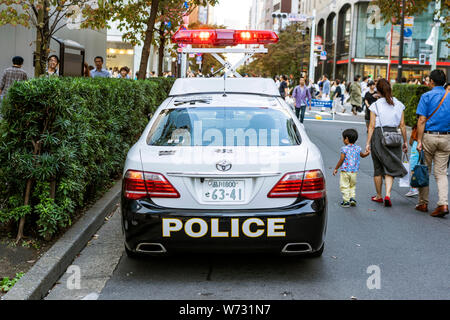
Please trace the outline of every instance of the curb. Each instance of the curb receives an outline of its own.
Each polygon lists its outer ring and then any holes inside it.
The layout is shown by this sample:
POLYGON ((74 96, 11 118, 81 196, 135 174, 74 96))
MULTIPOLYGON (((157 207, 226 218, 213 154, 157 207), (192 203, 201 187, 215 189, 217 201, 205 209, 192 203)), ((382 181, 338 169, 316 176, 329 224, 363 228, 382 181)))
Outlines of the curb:
POLYGON ((119 179, 112 188, 85 213, 31 268, 11 289, 7 294, 2 297, 2 300, 39 300, 46 296, 48 292, 58 280, 72 262, 77 254, 84 248, 87 243, 104 222, 104 218, 112 211, 120 199, 121 184, 119 179))

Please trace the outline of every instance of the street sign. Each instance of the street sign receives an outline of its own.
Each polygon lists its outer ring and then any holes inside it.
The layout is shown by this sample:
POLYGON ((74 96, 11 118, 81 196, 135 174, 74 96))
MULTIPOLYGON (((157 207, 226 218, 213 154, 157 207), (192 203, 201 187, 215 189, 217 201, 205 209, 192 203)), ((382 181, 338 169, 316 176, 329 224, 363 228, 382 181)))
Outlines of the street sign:
POLYGON ((306 22, 307 20, 307 16, 303 14, 291 13, 288 16, 288 20, 292 22, 306 22))
POLYGON ((195 54, 191 53, 190 55, 189 53, 189 58, 194 58, 195 56, 195 54))
POLYGON ((413 33, 412 28, 408 27, 405 27, 404 30, 404 43, 408 43, 408 44, 412 43, 412 35, 413 33))
POLYGON ((321 52, 322 50, 323 52, 323 45, 315 45, 315 51, 321 52))
POLYGON ((320 54, 320 60, 326 60, 327 56, 327 52, 326 51, 322 51, 320 54))
POLYGON ((323 38, 320 36, 315 36, 314 40, 314 44, 321 45, 323 44, 323 38))
POLYGON ((406 27, 413 27, 414 25, 414 17, 412 16, 405 16, 404 25, 406 27))
POLYGON ((196 61, 197 63, 201 63, 202 61, 202 56, 201 55, 196 57, 196 61))

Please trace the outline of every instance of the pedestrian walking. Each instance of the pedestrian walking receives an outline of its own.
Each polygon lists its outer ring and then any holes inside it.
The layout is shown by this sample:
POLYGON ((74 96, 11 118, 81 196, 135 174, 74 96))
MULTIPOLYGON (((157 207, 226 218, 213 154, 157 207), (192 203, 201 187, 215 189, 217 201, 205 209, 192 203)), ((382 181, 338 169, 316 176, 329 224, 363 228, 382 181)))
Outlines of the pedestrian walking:
POLYGON ((333 104, 332 113, 336 114, 337 110, 341 110, 342 112, 343 107, 342 102, 343 94, 341 85, 339 79, 336 79, 335 82, 335 88, 333 100, 333 104))
POLYGON ((309 108, 310 110, 311 108, 311 102, 312 98, 311 93, 309 89, 306 85, 305 80, 304 78, 300 78, 300 84, 294 88, 292 96, 294 99, 294 104, 297 118, 299 118, 300 122, 303 123, 305 114, 305 111, 308 104, 309 108), (299 117, 300 114, 300 119, 299 117))
MULTIPOLYGON (((434 174, 437 185, 439 198, 436 209, 430 215, 434 217, 442 217, 449 213, 448 204, 448 190, 447 165, 449 160, 450 150, 450 96, 449 91, 444 88, 446 81, 446 74, 441 70, 433 70, 430 74, 430 82, 432 90, 422 95, 418 105, 416 113, 419 117, 417 128, 418 139, 417 148, 418 151, 424 151, 425 161, 430 171, 434 164, 434 174)), ((428 212, 428 205, 429 187, 419 188, 419 200, 415 210, 424 212, 428 212)))
POLYGON ((340 85, 342 96, 341 94, 341 99, 342 113, 345 113, 346 111, 345 105, 346 101, 346 82, 344 79, 340 85))
POLYGON ((322 99, 325 100, 330 100, 331 86, 331 84, 329 80, 327 75, 326 74, 321 78, 323 79, 322 84, 322 99))
MULTIPOLYGON (((412 132, 410 138, 409 143, 411 147, 411 151, 409 161, 409 165, 411 170, 413 170, 415 166, 419 163, 419 153, 417 149, 417 124, 412 127, 412 132)), ((404 195, 408 197, 413 197, 417 196, 419 192, 417 188, 410 186, 410 187, 409 191, 404 195)))
POLYGON ((91 77, 95 78, 96 77, 110 78, 111 77, 111 73, 106 69, 103 69, 103 64, 104 62, 103 57, 99 56, 96 56, 94 60, 95 65, 95 69, 91 71, 91 77))
POLYGON ((60 62, 58 56, 54 55, 52 55, 48 57, 47 62, 47 69, 45 73, 45 76, 49 77, 50 76, 59 76, 59 64, 60 62))
POLYGON ((5 69, 1 77, 0 84, 0 103, 6 95, 6 94, 10 86, 16 81, 20 81, 28 79, 27 73, 21 68, 25 60, 20 56, 16 56, 12 58, 12 67, 5 69))
POLYGON ((387 208, 392 206, 391 199, 391 192, 393 183, 395 177, 403 177, 408 173, 402 162, 402 150, 405 154, 408 150, 406 128, 404 118, 404 111, 405 107, 399 100, 392 96, 392 90, 389 82, 385 79, 380 79, 377 84, 377 90, 381 97, 369 107, 371 114, 366 145, 366 151, 371 151, 374 169, 374 182, 376 190, 376 195, 371 198, 372 201, 383 203, 382 190, 382 182, 384 176, 385 184, 385 191, 384 204, 387 208), (391 131, 393 138, 397 132, 399 127, 403 138, 403 143, 396 146, 390 146, 389 139, 385 139, 384 134, 391 131))
POLYGON ((364 97, 365 111, 365 119, 367 131, 368 131, 369 126, 370 122, 370 112, 369 107, 375 102, 376 102, 379 97, 379 96, 375 89, 376 89, 375 82, 372 81, 368 83, 368 90, 365 95, 364 97))
POLYGON ((340 204, 343 207, 357 206, 356 195, 356 186, 357 176, 360 166, 360 159, 366 157, 371 153, 367 150, 363 152, 361 147, 355 144, 358 138, 358 132, 354 129, 347 129, 343 131, 342 135, 345 146, 341 148, 340 158, 334 170, 333 175, 336 175, 340 168, 340 189, 342 194, 343 200, 340 204))
POLYGON ((280 83, 279 90, 281 97, 284 98, 288 95, 288 88, 287 77, 285 75, 281 76, 281 78, 282 81, 280 83))
POLYGON ((362 96, 360 82, 359 84, 360 76, 358 75, 354 77, 354 82, 351 83, 349 88, 350 102, 351 106, 352 104, 352 111, 354 115, 357 115, 357 111, 359 110, 361 103, 362 96))

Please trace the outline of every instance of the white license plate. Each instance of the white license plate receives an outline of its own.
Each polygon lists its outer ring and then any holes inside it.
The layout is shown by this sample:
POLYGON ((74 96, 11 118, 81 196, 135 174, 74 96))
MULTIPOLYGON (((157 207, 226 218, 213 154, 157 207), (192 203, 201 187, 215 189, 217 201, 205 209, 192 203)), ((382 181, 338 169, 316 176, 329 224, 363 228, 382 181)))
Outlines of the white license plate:
POLYGON ((245 199, 244 192, 245 180, 229 180, 209 179, 205 179, 203 183, 202 201, 219 202, 243 202, 245 199))

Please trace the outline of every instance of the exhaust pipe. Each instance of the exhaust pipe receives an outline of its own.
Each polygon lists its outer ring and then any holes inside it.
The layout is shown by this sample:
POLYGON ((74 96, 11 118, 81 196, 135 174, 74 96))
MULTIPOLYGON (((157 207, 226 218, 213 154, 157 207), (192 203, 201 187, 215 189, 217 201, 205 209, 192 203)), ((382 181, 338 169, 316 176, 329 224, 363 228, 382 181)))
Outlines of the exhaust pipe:
POLYGON ((312 248, 310 244, 308 243, 289 243, 285 245, 281 252, 284 253, 305 253, 312 252, 312 248))
POLYGON ((141 243, 137 245, 136 252, 145 253, 166 253, 167 251, 163 245, 159 243, 141 243))

